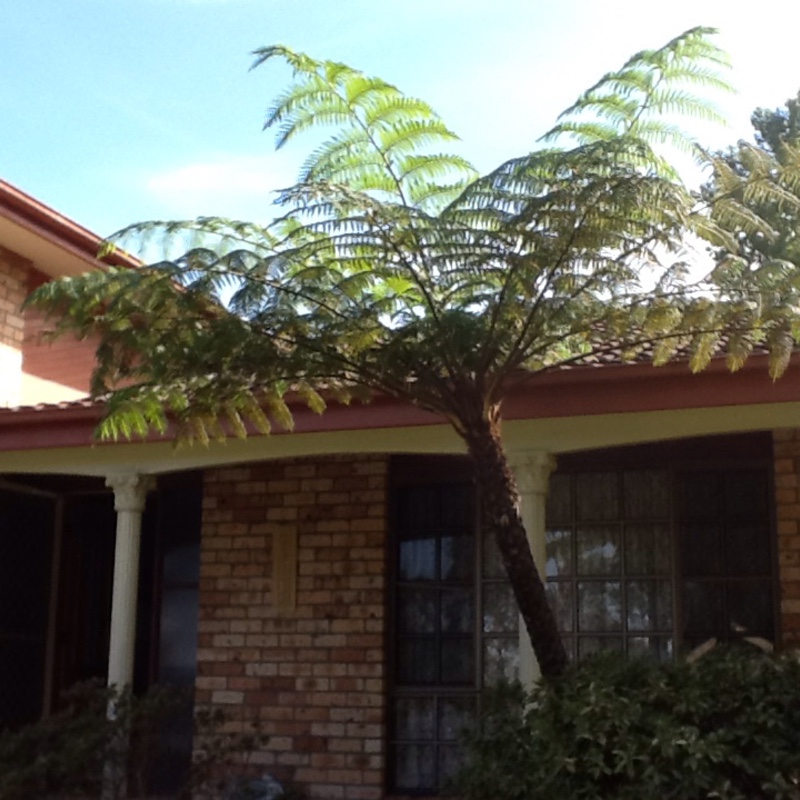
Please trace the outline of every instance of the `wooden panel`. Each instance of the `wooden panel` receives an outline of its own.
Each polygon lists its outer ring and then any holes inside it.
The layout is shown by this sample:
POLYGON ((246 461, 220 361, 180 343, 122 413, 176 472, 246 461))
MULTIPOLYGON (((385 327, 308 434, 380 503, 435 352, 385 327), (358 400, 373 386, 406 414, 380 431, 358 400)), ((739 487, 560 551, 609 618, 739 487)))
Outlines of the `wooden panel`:
POLYGON ((296 609, 297 593, 297 553, 298 545, 296 529, 287 526, 275 529, 272 533, 272 557, 273 575, 272 592, 273 604, 276 610, 283 612, 292 612, 296 609))

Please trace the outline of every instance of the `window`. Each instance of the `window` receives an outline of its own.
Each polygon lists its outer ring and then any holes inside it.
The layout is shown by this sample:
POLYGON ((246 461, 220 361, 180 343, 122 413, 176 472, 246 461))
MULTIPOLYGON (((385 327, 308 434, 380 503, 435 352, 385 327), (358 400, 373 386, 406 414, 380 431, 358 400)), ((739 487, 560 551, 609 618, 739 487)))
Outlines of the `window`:
POLYGON ((771 549, 768 476, 764 470, 690 472, 680 477, 678 492, 678 528, 680 532, 681 602, 681 627, 685 645, 694 647, 713 636, 725 639, 743 635, 759 636, 770 640, 774 639, 773 558, 771 549))
POLYGON ((547 562, 548 591, 570 657, 578 659, 600 649, 615 649, 634 654, 648 653, 661 660, 670 659, 676 650, 688 650, 713 637, 723 641, 745 635, 774 638, 773 565, 768 472, 767 468, 641 469, 630 470, 561 472, 552 476, 548 503, 547 562))
POLYGON ((459 765, 458 735, 466 722, 475 714, 479 690, 503 677, 516 677, 518 657, 518 613, 493 544, 479 542, 475 489, 462 459, 439 459, 427 461, 427 466, 409 459, 396 460, 393 512, 393 683, 390 704, 389 756, 391 789, 396 792, 430 794, 440 790, 459 765))
POLYGON ((616 472, 584 472, 554 475, 551 480, 548 509, 547 560, 548 591, 569 656, 580 658, 601 649, 615 649, 637 654, 648 652, 663 660, 671 656, 674 648, 673 621, 672 551, 670 529, 669 473, 662 471, 620 471, 616 472))
MULTIPOLYGON (((771 515, 770 437, 736 436, 630 448, 563 457, 560 471, 551 476, 547 513, 547 588, 569 655, 575 660, 605 648, 665 660, 714 636, 724 640, 748 634, 774 639, 774 563, 771 515), (716 465, 706 459, 719 454, 716 465)), ((477 521, 479 500, 465 459, 399 457, 393 460, 391 575, 391 675, 388 734, 388 790, 402 794, 436 794, 459 765, 458 734, 478 709, 480 689, 518 674, 518 611, 493 541, 480 539, 477 521)))

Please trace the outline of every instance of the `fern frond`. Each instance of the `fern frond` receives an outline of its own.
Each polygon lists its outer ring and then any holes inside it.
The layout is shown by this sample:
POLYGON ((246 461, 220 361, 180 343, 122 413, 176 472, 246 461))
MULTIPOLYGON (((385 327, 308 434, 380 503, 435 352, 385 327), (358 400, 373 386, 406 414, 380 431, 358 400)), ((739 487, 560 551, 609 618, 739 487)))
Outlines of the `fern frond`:
POLYGON ((611 135, 640 137, 645 142, 675 144, 686 150, 690 138, 675 124, 665 125, 660 118, 663 114, 721 122, 721 113, 703 96, 697 96, 690 91, 691 87, 731 91, 731 87, 718 70, 728 64, 726 56, 708 38, 715 30, 707 28, 695 28, 687 31, 657 50, 647 50, 637 53, 617 71, 609 73, 584 93, 558 117, 558 123, 543 136, 541 141, 550 142, 566 137, 583 144, 610 139, 611 135), (607 121, 598 125, 597 119, 607 121))
MULTIPOLYGON (((406 195, 401 178, 413 168, 420 181, 434 182, 446 173, 451 174, 453 194, 474 177, 474 171, 466 161, 455 156, 426 155, 426 149, 439 147, 458 138, 422 100, 406 97, 390 84, 378 78, 373 78, 337 62, 317 61, 282 46, 275 46, 257 51, 254 67, 276 58, 284 59, 294 69, 295 83, 274 102, 267 114, 264 127, 277 130, 276 141, 278 148, 299 134, 316 127, 336 127, 338 132, 315 150, 305 162, 301 176, 301 182, 321 181, 345 184, 358 191, 373 192, 402 204, 414 201, 406 195), (407 162, 413 157, 413 166, 407 162)), ((431 203, 436 195, 416 192, 416 196, 425 196, 426 203, 431 203)))

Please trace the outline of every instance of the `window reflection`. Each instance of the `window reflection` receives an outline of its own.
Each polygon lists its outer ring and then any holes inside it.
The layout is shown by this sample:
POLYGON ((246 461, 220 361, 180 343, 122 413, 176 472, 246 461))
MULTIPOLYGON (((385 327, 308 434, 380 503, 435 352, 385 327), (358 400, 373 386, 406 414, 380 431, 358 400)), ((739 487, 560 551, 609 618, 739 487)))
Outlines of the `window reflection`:
POLYGON ((555 495, 548 505, 547 548, 548 595, 568 651, 580 657, 597 650, 621 648, 630 653, 647 654, 662 660, 673 656, 677 635, 687 648, 713 637, 724 639, 747 634, 773 638, 774 615, 767 470, 731 469, 682 471, 671 474, 668 469, 565 473, 554 476, 555 495))

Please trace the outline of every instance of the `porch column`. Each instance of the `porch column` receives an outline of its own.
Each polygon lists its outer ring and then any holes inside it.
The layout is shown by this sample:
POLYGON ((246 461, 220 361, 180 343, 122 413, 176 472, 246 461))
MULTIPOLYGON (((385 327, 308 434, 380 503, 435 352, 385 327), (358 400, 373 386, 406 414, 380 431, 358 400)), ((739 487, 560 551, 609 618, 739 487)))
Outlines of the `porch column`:
POLYGON ((114 490, 115 509, 117 517, 108 670, 108 685, 121 689, 132 684, 133 678, 140 545, 142 516, 148 491, 154 487, 152 477, 135 474, 121 474, 107 476, 106 485, 114 490))
MULTIPOLYGON (((555 458, 547 452, 534 450, 510 451, 507 457, 514 473, 520 497, 520 511, 534 559, 542 579, 545 580, 546 555, 545 514, 549 475, 555 467, 555 458)), ((540 670, 524 622, 520 616, 519 643, 520 654, 519 667, 519 678, 523 685, 530 686, 540 677, 540 670)))

